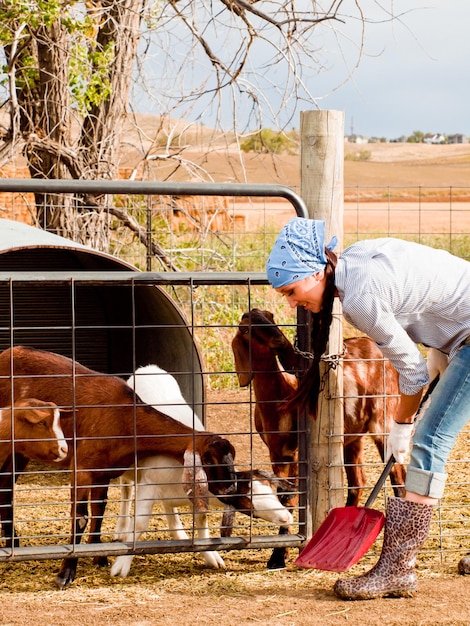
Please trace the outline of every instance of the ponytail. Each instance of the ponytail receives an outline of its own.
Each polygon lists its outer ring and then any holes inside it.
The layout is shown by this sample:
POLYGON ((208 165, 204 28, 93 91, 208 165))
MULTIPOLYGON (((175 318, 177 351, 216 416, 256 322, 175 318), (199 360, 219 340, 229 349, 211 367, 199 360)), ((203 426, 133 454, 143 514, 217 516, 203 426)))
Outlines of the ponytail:
POLYGON ((335 292, 335 269, 337 262, 337 255, 327 248, 324 249, 328 260, 325 269, 326 278, 322 309, 317 313, 311 313, 311 350, 313 359, 309 368, 301 379, 297 390, 281 408, 286 413, 297 409, 301 410, 306 409, 315 420, 317 416, 318 397, 320 392, 320 361, 327 348, 329 336, 329 331, 333 315, 333 307, 335 292))

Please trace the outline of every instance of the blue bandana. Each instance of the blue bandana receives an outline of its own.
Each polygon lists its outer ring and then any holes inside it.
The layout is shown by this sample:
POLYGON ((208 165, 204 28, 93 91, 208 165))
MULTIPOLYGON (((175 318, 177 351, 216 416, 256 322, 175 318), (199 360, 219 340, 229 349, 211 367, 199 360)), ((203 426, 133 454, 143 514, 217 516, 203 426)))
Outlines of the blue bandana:
MULTIPOLYGON (((327 261, 325 250, 324 235, 325 225, 324 221, 294 217, 286 224, 279 235, 272 249, 266 265, 268 279, 272 286, 276 289, 292 283, 319 272, 325 268, 327 261)), ((337 244, 337 238, 333 237, 327 247, 332 251, 337 244)))

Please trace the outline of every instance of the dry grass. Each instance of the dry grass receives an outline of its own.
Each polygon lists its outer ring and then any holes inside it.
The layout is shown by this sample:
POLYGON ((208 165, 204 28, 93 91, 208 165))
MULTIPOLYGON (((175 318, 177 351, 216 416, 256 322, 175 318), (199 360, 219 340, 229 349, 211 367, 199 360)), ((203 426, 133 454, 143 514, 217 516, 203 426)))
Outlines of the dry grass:
MULTIPOLYGON (((276 626, 314 626, 318 625, 381 626, 384 621, 389 626, 468 626, 468 581, 456 574, 456 561, 468 547, 468 478, 467 473, 470 444, 468 431, 462 435, 452 457, 449 474, 450 482, 442 510, 436 513, 431 536, 418 562, 421 593, 414 599, 387 599, 356 603, 345 603, 334 597, 332 587, 339 574, 311 570, 299 570, 292 563, 297 551, 292 549, 287 568, 281 571, 268 571, 265 566, 271 550, 266 549, 223 552, 226 570, 209 570, 197 553, 142 555, 135 558, 128 579, 110 578, 109 568, 98 568, 88 559, 80 559, 76 580, 72 587, 62 593, 54 589, 54 581, 59 565, 58 561, 32 561, 0 564, 0 612, 2 626, 69 626, 73 624, 92 626, 97 623, 127 626, 173 626, 180 623, 202 624, 206 626, 244 626, 258 623, 276 626), (438 524, 440 516, 445 521, 441 530, 438 524), (438 550, 445 542, 446 551, 441 554, 438 550)), ((250 431, 249 395, 247 391, 234 390, 209 393, 208 428, 231 434, 236 444, 239 464, 250 459, 251 449, 258 465, 267 459, 265 449, 258 436, 241 435, 250 431)), ((53 523, 65 537, 69 529, 67 480, 62 480, 63 488, 50 491, 46 501, 52 503, 46 508, 39 496, 24 492, 19 498, 35 502, 38 508, 29 524, 36 524, 47 508, 49 517, 57 517, 56 499, 62 500, 60 518, 53 523)), ((380 546, 379 540, 368 555, 343 576, 358 574, 371 566, 376 559, 380 546)), ((380 469, 375 451, 370 448, 366 460, 369 486, 373 484, 380 469)), ((35 477, 33 482, 39 491, 50 484, 50 478, 43 474, 35 477)), ((47 534, 53 527, 50 521, 41 526, 42 541, 49 541, 47 534)), ((163 518, 158 514, 152 522, 162 538, 163 518)), ((104 527, 111 533, 114 520, 109 516, 104 527)), ((109 513, 116 509, 116 503, 111 503, 109 513)), ((381 496, 375 506, 384 506, 381 496)), ((114 486, 110 495, 117 498, 114 486)))

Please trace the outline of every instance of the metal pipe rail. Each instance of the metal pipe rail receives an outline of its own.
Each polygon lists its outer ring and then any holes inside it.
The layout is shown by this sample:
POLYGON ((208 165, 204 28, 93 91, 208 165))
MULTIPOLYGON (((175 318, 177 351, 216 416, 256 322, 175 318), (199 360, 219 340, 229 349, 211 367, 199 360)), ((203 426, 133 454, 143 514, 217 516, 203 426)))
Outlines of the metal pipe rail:
POLYGON ((306 205, 301 197, 290 188, 282 185, 239 183, 201 183, 179 182, 161 182, 82 180, 17 179, 0 179, 0 192, 47 193, 97 194, 168 195, 254 197, 277 197, 287 199, 294 207, 298 216, 308 218, 309 214, 306 205))
POLYGON ((306 540, 306 536, 299 534, 291 534, 289 535, 257 535, 253 541, 241 536, 236 536, 229 538, 193 539, 125 542, 107 542, 100 543, 32 546, 9 548, 0 548, 0 562, 16 562, 34 560, 58 560, 71 557, 91 557, 110 556, 115 557, 123 555, 155 554, 193 552, 198 552, 210 550, 228 550, 257 549, 287 547, 302 547, 306 540))
POLYGON ((218 285, 222 284, 233 285, 269 285, 266 274, 262 272, 157 272, 107 271, 64 271, 4 272, 0 271, 0 281, 5 282, 12 281, 19 284, 36 283, 38 282, 42 284, 78 281, 84 284, 103 284, 107 283, 118 284, 146 284, 195 286, 202 285, 218 285))

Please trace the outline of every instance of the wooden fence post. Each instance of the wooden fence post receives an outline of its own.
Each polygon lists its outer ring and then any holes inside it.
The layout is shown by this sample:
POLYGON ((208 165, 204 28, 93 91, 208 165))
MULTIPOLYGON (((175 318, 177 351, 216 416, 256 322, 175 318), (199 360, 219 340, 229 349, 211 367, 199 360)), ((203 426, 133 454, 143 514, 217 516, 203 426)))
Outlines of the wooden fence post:
MULTIPOLYGON (((311 218, 325 220, 326 244, 334 234, 339 238, 336 253, 342 249, 343 237, 344 159, 344 111, 301 111, 300 135, 301 139, 301 196, 305 202, 311 218)), ((312 535, 332 508, 343 505, 343 402, 342 365, 330 370, 327 363, 322 362, 321 373, 326 376, 326 383, 319 399, 317 421, 307 419, 307 452, 308 458, 306 527, 307 537, 312 535)), ((342 354, 343 348, 343 334, 340 302, 335 298, 334 318, 330 331, 328 353, 334 355, 342 354)))

